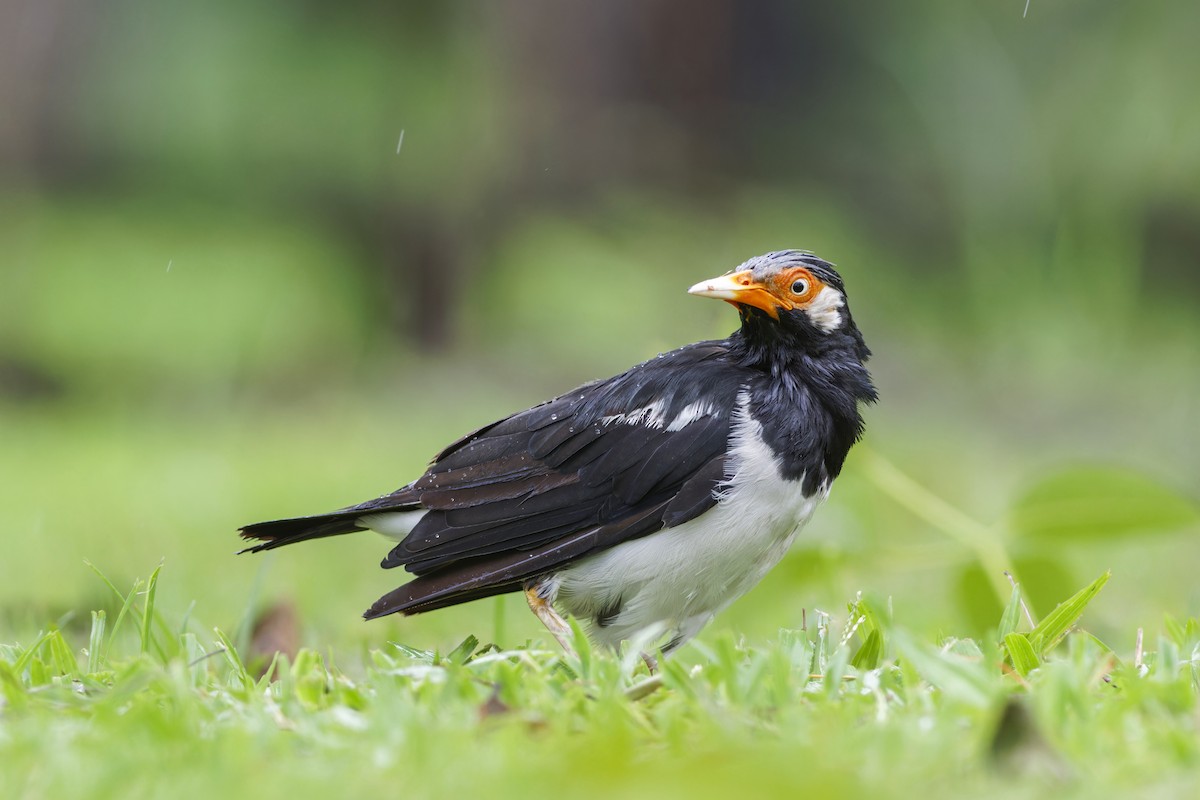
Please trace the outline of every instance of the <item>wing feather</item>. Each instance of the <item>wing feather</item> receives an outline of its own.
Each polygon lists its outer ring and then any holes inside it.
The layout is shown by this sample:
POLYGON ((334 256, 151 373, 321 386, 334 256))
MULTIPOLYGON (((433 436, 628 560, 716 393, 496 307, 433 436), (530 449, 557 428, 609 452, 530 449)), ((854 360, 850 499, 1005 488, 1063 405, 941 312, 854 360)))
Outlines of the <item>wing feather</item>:
MULTIPOLYGON (((398 611, 414 613, 518 588, 522 580, 551 571, 568 561, 691 519, 712 506, 724 475, 725 454, 738 392, 749 379, 744 368, 734 363, 723 343, 702 343, 661 356, 607 381, 594 383, 478 430, 444 449, 421 478, 390 497, 428 510, 408 536, 384 558, 383 567, 402 566, 419 577, 381 599, 367 614, 368 618, 398 611)), ((373 501, 372 509, 387 510, 388 497, 373 501)))
POLYGON ((409 534, 383 559, 383 567, 403 566, 418 577, 380 599, 365 615, 369 618, 396 612, 416 613, 520 588, 524 580, 551 572, 572 560, 695 518, 717 502, 716 493, 725 478, 725 456, 738 394, 755 376, 730 355, 728 342, 705 342, 664 354, 606 381, 590 383, 557 398, 478 429, 445 447, 418 480, 387 495, 321 516, 261 523, 243 528, 243 536, 261 541, 254 551, 362 529, 365 518, 390 512, 424 512, 409 534))

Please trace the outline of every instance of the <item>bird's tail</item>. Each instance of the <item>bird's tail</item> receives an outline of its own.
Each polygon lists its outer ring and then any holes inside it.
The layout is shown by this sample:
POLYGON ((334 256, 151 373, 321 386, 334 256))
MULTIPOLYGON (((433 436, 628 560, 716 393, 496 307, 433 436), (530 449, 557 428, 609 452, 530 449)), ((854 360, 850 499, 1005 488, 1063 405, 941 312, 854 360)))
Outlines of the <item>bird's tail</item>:
POLYGON ((334 512, 321 515, 275 520, 252 524, 240 528, 240 535, 243 539, 260 541, 260 543, 247 548, 239 552, 259 552, 303 541, 365 530, 367 528, 357 523, 362 511, 356 510, 334 512))

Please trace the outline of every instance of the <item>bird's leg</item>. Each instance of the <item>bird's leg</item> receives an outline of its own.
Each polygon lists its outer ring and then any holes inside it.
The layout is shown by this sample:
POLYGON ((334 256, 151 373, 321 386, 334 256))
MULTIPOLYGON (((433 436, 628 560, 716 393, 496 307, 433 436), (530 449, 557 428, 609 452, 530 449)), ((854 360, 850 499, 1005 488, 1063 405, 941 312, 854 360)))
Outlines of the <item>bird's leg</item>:
MULTIPOLYGON (((677 649, 692 639, 712 618, 712 614, 701 614, 684 620, 676 628, 672 637, 659 651, 662 657, 665 658, 677 649)), ((644 651, 640 654, 651 675, 656 673, 659 665, 658 659, 653 655, 644 651)))
POLYGON ((524 592, 530 608, 569 655, 576 655, 572 643, 573 633, 568 623, 553 607, 550 600, 543 596, 542 590, 547 584, 531 581, 524 586, 524 592))

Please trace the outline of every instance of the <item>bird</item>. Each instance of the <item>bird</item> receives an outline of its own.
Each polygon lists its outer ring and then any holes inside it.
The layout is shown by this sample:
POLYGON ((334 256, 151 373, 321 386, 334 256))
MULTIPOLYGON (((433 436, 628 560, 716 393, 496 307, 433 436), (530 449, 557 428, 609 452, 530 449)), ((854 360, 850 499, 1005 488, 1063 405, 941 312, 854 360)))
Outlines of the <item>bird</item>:
POLYGON ((843 280, 832 264, 805 250, 782 250, 751 258, 723 275, 692 285, 689 294, 727 301, 737 309, 740 326, 725 339, 696 342, 657 356, 613 377, 589 383, 489 424, 451 443, 433 458, 423 475, 394 492, 328 513, 260 522, 239 528, 242 538, 258 542, 240 552, 260 552, 304 541, 371 529, 397 541, 381 562, 383 569, 403 567, 416 577, 380 598, 363 615, 366 619, 422 613, 495 595, 523 592, 531 610, 569 653, 574 634, 564 615, 574 616, 594 642, 618 650, 624 642, 659 642, 664 657, 693 638, 713 617, 759 582, 777 564, 824 498, 865 427, 861 407, 878 399, 866 365, 871 353, 852 317, 843 280))

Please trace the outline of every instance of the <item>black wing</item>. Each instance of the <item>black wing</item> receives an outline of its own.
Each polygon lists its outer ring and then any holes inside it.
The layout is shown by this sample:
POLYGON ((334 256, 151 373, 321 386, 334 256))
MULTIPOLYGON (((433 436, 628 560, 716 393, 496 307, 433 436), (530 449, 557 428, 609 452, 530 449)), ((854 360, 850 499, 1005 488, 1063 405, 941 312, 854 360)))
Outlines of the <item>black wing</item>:
MULTIPOLYGON (((361 515, 391 511, 427 509, 419 524, 384 558, 383 567, 401 566, 420 577, 380 599, 367 613, 368 619, 399 611, 414 613, 518 589, 525 579, 551 571, 568 561, 691 519, 715 504, 714 488, 726 477, 724 460, 736 398, 748 376, 729 359, 726 344, 709 341, 664 354, 611 379, 590 384, 474 432, 440 452, 422 478, 392 494, 325 517, 310 518, 311 535, 293 535, 287 542, 356 529, 361 515)), ((243 534, 262 535, 251 526, 243 534)), ((288 543, 276 540, 259 547, 288 543)))

